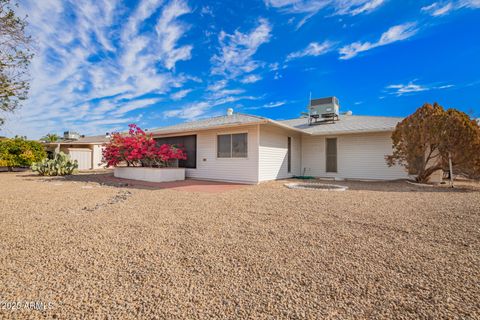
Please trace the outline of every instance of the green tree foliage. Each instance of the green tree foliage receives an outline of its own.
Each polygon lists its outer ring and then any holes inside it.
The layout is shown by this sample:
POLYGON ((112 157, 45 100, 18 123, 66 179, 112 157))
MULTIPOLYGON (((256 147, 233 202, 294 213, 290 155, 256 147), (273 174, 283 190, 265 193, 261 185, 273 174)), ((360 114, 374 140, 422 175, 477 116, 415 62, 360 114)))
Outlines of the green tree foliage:
POLYGON ((415 174, 419 182, 427 181, 431 174, 440 169, 445 171, 449 171, 449 158, 452 162, 453 170, 456 174, 474 176, 480 168, 480 128, 477 122, 461 111, 454 109, 444 110, 438 103, 425 104, 414 113, 398 124, 392 135, 393 147, 393 154, 386 157, 388 166, 399 164, 405 166, 410 174, 415 174))
POLYGON ((61 138, 56 134, 55 133, 51 134, 50 133, 46 135, 39 140, 43 141, 53 143, 51 142, 56 142, 61 138))
POLYGON ((40 161, 46 157, 46 153, 42 144, 36 141, 27 140, 21 138, 17 138, 13 139, 6 139, 0 140, 0 167, 8 167, 10 172, 15 167, 28 167, 34 162, 40 161))
POLYGON ((77 160, 71 160, 68 155, 62 152, 56 154, 54 159, 43 159, 42 161, 38 162, 32 164, 31 168, 34 172, 38 172, 39 175, 48 176, 54 176, 69 175, 73 174, 78 167, 78 163, 77 160))
MULTIPOLYGON (((28 71, 28 66, 33 56, 30 49, 31 39, 25 32, 26 22, 24 18, 17 17, 13 8, 17 3, 12 4, 11 0, 0 0, 0 111, 5 112, 12 112, 18 107, 22 100, 26 100, 29 88, 29 84, 27 79, 28 71)), ((4 118, 0 117, 0 125, 4 122, 4 118)))

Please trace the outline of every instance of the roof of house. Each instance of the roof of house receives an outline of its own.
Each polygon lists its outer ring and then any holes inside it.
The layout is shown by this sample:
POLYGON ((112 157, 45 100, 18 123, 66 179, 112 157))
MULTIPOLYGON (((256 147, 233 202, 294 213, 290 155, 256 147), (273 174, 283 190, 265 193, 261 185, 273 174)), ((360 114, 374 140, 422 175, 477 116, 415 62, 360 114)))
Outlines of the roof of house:
POLYGON ((263 124, 269 123, 288 129, 296 131, 300 131, 299 129, 293 128, 278 121, 263 117, 238 113, 227 115, 203 119, 196 121, 182 123, 175 125, 155 129, 147 131, 155 135, 196 131, 227 127, 244 125, 263 124))
MULTIPOLYGON (((353 133, 372 132, 393 131, 397 123, 404 118, 392 117, 340 115, 338 121, 320 124, 308 125, 307 118, 299 118, 287 120, 274 120, 259 116, 236 113, 234 114, 215 117, 182 123, 175 125, 149 130, 146 132, 158 135, 173 134, 183 132, 190 132, 236 126, 260 124, 269 124, 281 127, 287 129, 307 134, 316 135, 342 134, 353 133)), ((107 142, 111 139, 103 134, 96 136, 88 136, 82 137, 77 140, 65 140, 48 144, 102 144, 107 142)))
POLYGON ((98 135, 96 136, 83 136, 76 140, 62 140, 55 142, 50 142, 46 144, 54 144, 52 145, 59 144, 102 144, 107 142, 111 139, 105 135, 98 135))
POLYGON ((338 121, 332 122, 327 122, 319 124, 308 125, 308 121, 307 118, 299 118, 281 121, 278 122, 300 130, 308 134, 316 135, 339 134, 351 133, 372 132, 393 131, 398 122, 399 122, 404 118, 394 117, 370 116, 340 115, 338 121))

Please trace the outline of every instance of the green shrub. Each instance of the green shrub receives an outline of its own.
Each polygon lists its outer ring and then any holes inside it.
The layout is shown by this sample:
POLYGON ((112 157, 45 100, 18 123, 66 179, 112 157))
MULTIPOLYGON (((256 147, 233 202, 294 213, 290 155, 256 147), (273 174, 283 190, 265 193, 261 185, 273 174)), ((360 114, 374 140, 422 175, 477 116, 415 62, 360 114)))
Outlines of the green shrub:
POLYGON ((78 163, 77 160, 71 160, 67 154, 60 152, 55 155, 54 159, 43 159, 42 161, 32 164, 31 168, 34 172, 38 172, 41 176, 54 176, 69 175, 73 174, 78 167, 78 163))
POLYGON ((22 138, 16 138, 12 139, 4 139, 0 140, 0 167, 8 167, 10 172, 15 167, 29 167, 32 163, 40 161, 46 157, 46 153, 43 145, 36 141, 27 140, 22 138))

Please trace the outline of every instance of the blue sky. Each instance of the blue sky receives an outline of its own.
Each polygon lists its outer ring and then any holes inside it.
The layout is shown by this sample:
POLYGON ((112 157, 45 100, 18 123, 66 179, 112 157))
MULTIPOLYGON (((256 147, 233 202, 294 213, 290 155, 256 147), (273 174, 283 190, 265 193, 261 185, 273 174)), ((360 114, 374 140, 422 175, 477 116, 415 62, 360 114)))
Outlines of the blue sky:
POLYGON ((101 134, 125 129, 129 123, 136 123, 147 129, 222 114, 231 106, 235 111, 280 119, 298 117, 308 103, 309 92, 316 98, 335 95, 340 99, 341 109, 359 115, 407 116, 425 102, 437 101, 446 107, 455 107, 479 117, 480 88, 480 0, 405 1, 395 0, 302 0, 215 1, 161 0, 127 1, 94 0, 89 1, 21 0, 18 14, 28 14, 29 32, 35 40, 36 55, 31 66, 31 98, 15 114, 7 116, 7 122, 0 134, 10 136, 17 134, 37 138, 47 133, 76 130, 83 134, 101 134))

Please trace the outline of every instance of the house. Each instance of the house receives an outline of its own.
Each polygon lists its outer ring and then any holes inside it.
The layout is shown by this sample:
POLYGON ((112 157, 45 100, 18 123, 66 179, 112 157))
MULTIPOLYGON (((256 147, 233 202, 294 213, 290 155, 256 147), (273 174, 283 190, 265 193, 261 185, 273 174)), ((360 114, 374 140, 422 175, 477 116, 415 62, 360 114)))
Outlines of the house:
MULTIPOLYGON (((179 161, 179 165, 186 168, 186 178, 255 184, 260 182, 297 176, 310 176, 337 179, 391 180, 409 178, 406 170, 401 166, 387 167, 385 156, 392 153, 391 134, 402 118, 352 115, 350 111, 340 115, 337 99, 332 97, 312 100, 309 113, 300 118, 279 121, 259 116, 235 113, 230 108, 225 115, 159 128, 148 131, 159 144, 182 144, 186 151, 188 159, 179 161)), ((63 151, 78 161, 80 170, 97 169, 102 167, 101 163, 103 144, 109 141, 108 135, 86 137, 66 131, 63 141, 47 144, 48 148, 53 152, 63 151)))
POLYGON ((403 118, 367 116, 356 116, 349 113, 340 116, 337 105, 332 114, 318 114, 316 110, 325 109, 325 101, 317 99, 318 105, 313 107, 314 113, 301 118, 279 121, 257 116, 237 113, 229 109, 226 115, 155 129, 149 131, 159 143, 181 144, 185 147, 188 159, 179 163, 186 168, 186 177, 198 179, 215 180, 254 184, 265 181, 304 175, 326 178, 345 179, 392 180, 408 178, 407 172, 400 166, 388 167, 384 157, 392 152, 391 134, 397 124, 403 118))
POLYGON ((102 145, 110 140, 109 135, 93 136, 82 136, 75 132, 65 131, 62 139, 57 142, 51 142, 45 143, 46 149, 48 153, 54 153, 63 152, 69 155, 72 160, 77 160, 79 166, 78 170, 91 170, 103 168, 102 162, 102 153, 103 147, 102 145))

